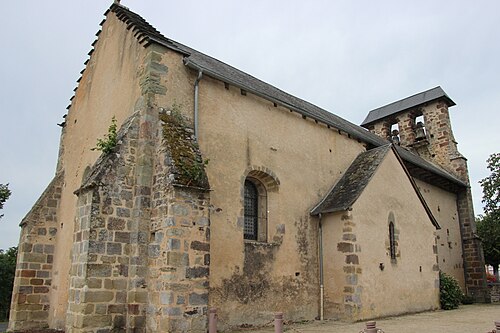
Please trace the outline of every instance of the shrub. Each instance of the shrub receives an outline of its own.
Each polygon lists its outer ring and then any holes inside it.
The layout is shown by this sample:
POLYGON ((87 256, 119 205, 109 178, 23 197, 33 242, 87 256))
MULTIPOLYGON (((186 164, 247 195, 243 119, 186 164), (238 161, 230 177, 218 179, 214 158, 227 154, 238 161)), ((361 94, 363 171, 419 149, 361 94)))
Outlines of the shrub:
POLYGON ((107 154, 111 153, 116 146, 117 144, 117 128, 116 119, 113 115, 111 125, 109 126, 107 135, 105 135, 103 139, 98 138, 97 140, 96 147, 95 147, 90 150, 94 151, 96 150, 101 151, 105 154, 107 154))
POLYGON ((446 310, 457 309, 464 297, 464 296, 457 281, 452 277, 440 271, 440 304, 442 309, 446 310))
POLYGON ((462 302, 462 304, 466 305, 471 304, 475 303, 474 302, 474 300, 472 296, 467 295, 463 295, 462 302))

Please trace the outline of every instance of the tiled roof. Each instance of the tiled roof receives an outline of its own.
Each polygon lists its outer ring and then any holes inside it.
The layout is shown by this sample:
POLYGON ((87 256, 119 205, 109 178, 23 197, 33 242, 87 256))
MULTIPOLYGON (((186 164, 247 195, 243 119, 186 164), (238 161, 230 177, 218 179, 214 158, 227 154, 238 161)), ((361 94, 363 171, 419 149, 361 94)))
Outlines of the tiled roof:
MULTIPOLYGON (((387 140, 381 138, 362 127, 354 124, 338 116, 299 98, 289 94, 246 73, 231 66, 182 44, 165 37, 142 17, 123 6, 115 3, 110 8, 105 14, 106 15, 111 11, 122 21, 127 25, 127 29, 131 29, 138 40, 145 47, 154 42, 184 55, 184 61, 185 65, 196 70, 201 70, 204 74, 235 86, 287 108, 300 114, 343 132, 354 138, 376 147, 388 144, 387 140)), ((449 181, 460 186, 468 186, 445 171, 407 151, 400 154, 405 159, 411 159, 415 165, 432 173, 436 172, 449 181)))
POLYGON ((370 111, 365 119, 361 125, 366 127, 375 122, 386 117, 393 115, 419 105, 442 98, 444 99, 449 106, 453 106, 456 104, 447 95, 442 88, 439 86, 434 88, 414 95, 398 101, 389 104, 370 111))

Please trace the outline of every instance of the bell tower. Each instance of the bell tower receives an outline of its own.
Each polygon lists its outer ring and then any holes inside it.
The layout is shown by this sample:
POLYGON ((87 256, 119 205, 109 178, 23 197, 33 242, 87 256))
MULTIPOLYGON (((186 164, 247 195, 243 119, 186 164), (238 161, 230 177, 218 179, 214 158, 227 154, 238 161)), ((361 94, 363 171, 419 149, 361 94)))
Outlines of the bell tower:
POLYGON ((422 173, 413 166, 407 166, 414 177, 456 194, 458 217, 462 242, 463 264, 466 292, 478 302, 487 302, 489 298, 486 283, 484 265, 484 258, 480 241, 476 233, 475 220, 466 158, 458 151, 457 144, 453 134, 449 113, 449 107, 456 105, 447 95, 440 86, 434 88, 370 111, 361 125, 379 136, 392 142, 396 145, 400 146, 419 156, 430 163, 438 166, 458 180, 460 186, 443 186, 443 184, 433 183, 438 177, 422 177, 422 173))
POLYGON ((361 125, 378 135, 413 152, 423 158, 440 166, 463 181, 468 183, 468 177, 466 169, 466 159, 458 152, 457 143, 454 137, 451 125, 448 108, 455 104, 439 86, 429 90, 379 108, 370 112, 361 125))

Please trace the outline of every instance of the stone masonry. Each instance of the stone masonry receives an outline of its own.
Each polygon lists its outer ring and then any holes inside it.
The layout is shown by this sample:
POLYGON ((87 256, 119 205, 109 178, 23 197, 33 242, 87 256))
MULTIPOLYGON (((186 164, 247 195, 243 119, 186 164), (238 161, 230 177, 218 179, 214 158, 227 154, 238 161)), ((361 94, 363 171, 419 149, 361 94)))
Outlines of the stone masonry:
MULTIPOLYGON (((447 103, 443 99, 438 101, 416 107, 382 119, 373 125, 371 130, 381 137, 388 138, 391 125, 397 122, 399 129, 400 145, 411 150, 422 157, 442 167, 465 183, 469 184, 467 161, 459 152, 452 130, 447 103), (415 133, 416 125, 415 118, 423 115, 426 134, 426 138, 417 142, 415 133)), ((466 287, 466 292, 477 301, 482 302, 488 301, 488 291, 486 285, 486 279, 484 267, 484 258, 480 242, 477 236, 470 187, 459 189, 457 196, 457 200, 459 220, 462 239, 466 287)))
MULTIPOLYGON (((207 187, 186 186, 178 170, 178 164, 195 165, 201 179, 206 179, 203 169, 203 164, 174 158, 164 134, 168 129, 151 107, 136 112, 122 127, 119 133, 119 144, 114 153, 101 156, 78 192, 78 216, 75 226, 68 314, 66 325, 68 332, 106 332, 135 331, 205 332, 207 323, 208 282, 210 255, 209 202, 207 187)), ((188 157, 201 161, 191 129, 187 127, 176 131, 183 133, 176 148, 184 147, 183 158, 188 157)))
POLYGON ((48 327, 47 321, 49 305, 48 295, 51 288, 57 288, 51 284, 53 259, 55 239, 57 235, 58 227, 57 211, 61 194, 61 187, 63 183, 63 173, 59 173, 54 178, 40 198, 21 223, 22 228, 16 270, 16 277, 14 285, 9 326, 9 330, 18 330, 43 327, 48 327))
POLYGON ((343 228, 342 242, 337 244, 337 250, 340 252, 345 253, 345 260, 343 268, 345 275, 345 284, 343 288, 344 302, 343 306, 346 315, 349 317, 355 316, 359 310, 361 306, 362 287, 358 286, 358 277, 362 274, 362 270, 357 253, 361 252, 361 245, 357 243, 357 240, 355 230, 356 224, 353 220, 351 212, 347 211, 342 217, 344 223, 343 228))

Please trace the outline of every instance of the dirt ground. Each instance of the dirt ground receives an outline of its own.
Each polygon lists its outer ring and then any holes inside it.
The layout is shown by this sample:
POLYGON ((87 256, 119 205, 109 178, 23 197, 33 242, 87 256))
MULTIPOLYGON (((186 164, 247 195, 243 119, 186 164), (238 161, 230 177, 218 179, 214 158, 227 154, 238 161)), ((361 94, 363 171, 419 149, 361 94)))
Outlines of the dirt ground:
MULTIPOLYGON (((463 305, 457 310, 427 312, 418 314, 393 317, 376 320, 377 327, 387 333, 398 333, 402 332, 415 333, 445 333, 449 332, 458 333, 488 333, 495 329, 494 321, 500 321, 500 303, 494 304, 485 304, 463 305)), ((317 321, 312 323, 291 325, 285 327, 284 331, 294 333, 357 333, 361 331, 366 327, 364 322, 354 323, 345 323, 337 321, 327 321, 321 322, 317 321)), ((274 332, 274 328, 271 327, 267 329, 255 330, 250 330, 246 329, 238 332, 267 333, 274 332)))
MULTIPOLYGON (((418 314, 387 318, 376 320, 377 327, 386 333, 398 333, 402 332, 415 333, 445 333, 449 332, 458 333, 491 333, 495 328, 495 321, 500 321, 500 303, 494 304, 486 304, 462 305, 458 310, 426 312, 418 314)), ((310 322, 312 323, 287 325, 283 331, 293 333, 358 333, 365 328, 365 322, 353 323, 347 323, 336 321, 310 322)), ((265 329, 243 329, 233 333, 242 333, 246 332, 259 333, 267 333, 274 332, 274 328, 270 327, 265 329)), ((0 332, 4 332, 7 323, 1 323, 0 328, 0 332)), ((41 333, 49 332, 50 330, 44 331, 36 331, 41 333)))

